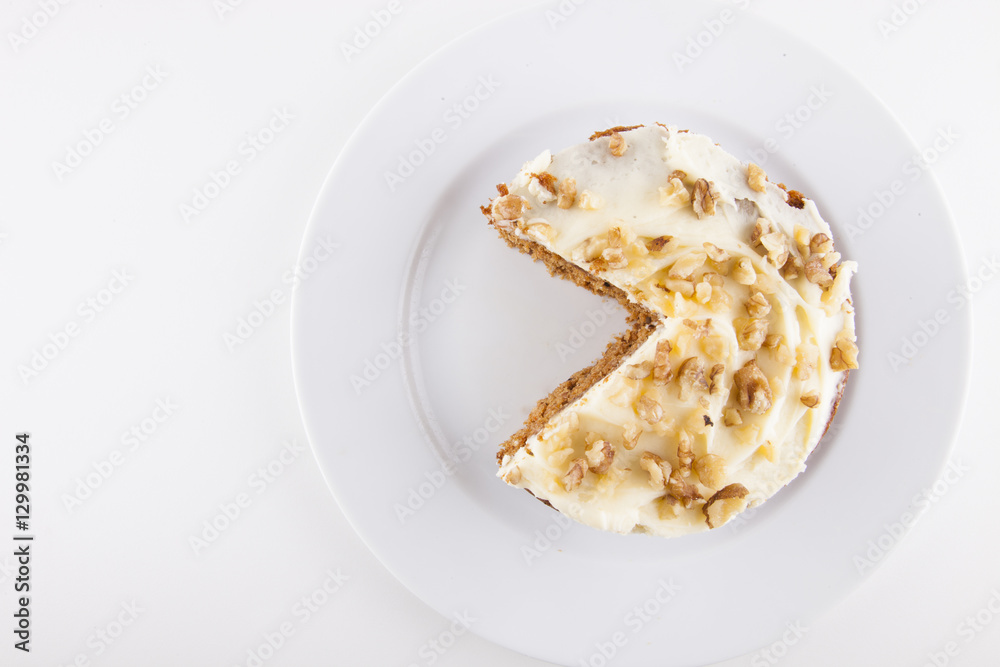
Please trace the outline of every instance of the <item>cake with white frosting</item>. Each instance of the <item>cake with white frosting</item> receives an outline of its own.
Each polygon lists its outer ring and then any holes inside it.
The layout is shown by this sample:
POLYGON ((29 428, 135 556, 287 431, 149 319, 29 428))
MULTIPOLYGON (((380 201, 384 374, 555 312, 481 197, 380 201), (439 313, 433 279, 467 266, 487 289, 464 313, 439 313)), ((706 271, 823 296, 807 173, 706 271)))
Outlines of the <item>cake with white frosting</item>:
POLYGON ((763 502, 799 474, 833 419, 850 369, 858 368, 850 281, 857 267, 835 251, 830 228, 809 198, 768 181, 760 167, 742 163, 705 136, 658 125, 611 128, 553 156, 547 151, 528 163, 483 211, 506 243, 546 264, 552 273, 620 303, 629 313, 629 329, 611 341, 605 355, 542 398, 522 428, 499 447, 499 476, 583 524, 615 532, 676 536, 719 527, 743 510, 763 502))

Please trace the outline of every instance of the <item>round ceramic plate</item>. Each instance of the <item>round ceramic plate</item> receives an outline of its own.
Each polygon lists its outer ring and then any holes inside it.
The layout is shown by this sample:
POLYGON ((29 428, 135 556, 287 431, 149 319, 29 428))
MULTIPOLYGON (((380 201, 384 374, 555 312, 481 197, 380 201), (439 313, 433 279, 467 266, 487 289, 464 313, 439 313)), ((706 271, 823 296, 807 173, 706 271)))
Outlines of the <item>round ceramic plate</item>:
POLYGON ((318 200, 302 247, 307 251, 322 237, 340 244, 335 261, 296 289, 293 316, 293 360, 301 410, 317 459, 338 502, 372 551, 409 589, 445 616, 468 615, 473 632, 519 652, 564 665, 700 665, 747 653, 780 637, 788 622, 808 623, 859 584, 898 540, 946 460, 961 412, 969 366, 970 314, 948 295, 965 276, 954 230, 935 182, 914 157, 918 150, 878 101, 813 49, 731 5, 666 2, 562 3, 505 18, 445 48, 410 74, 376 106, 339 157, 318 200), (608 340, 625 326, 622 312, 506 247, 478 211, 524 163, 545 149, 560 150, 605 127, 657 121, 695 130, 812 198, 833 228, 840 251, 861 266, 854 285, 862 369, 852 374, 835 424, 801 475, 759 509, 714 532, 670 540, 604 533, 574 523, 496 478, 495 447, 517 429, 537 399, 601 354, 608 340), (927 257, 934 257, 934 271, 917 270, 927 257), (947 311, 947 321, 933 325, 937 310, 947 311))

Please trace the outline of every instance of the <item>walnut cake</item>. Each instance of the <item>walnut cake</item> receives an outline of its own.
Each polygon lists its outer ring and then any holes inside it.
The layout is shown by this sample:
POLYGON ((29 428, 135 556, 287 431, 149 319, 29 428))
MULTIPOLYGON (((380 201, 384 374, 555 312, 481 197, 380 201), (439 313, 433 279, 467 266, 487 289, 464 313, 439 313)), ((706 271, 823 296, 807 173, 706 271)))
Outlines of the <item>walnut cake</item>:
POLYGON ((619 303, 628 313, 629 329, 613 338, 603 356, 542 397, 520 430, 498 448, 499 476, 583 524, 618 533, 640 532, 671 537, 719 527, 747 508, 760 504, 798 475, 834 418, 850 370, 859 367, 850 283, 857 266, 836 252, 832 233, 811 199, 770 180, 759 166, 742 163, 705 136, 658 124, 613 128, 554 155, 547 151, 525 165, 483 211, 504 242, 546 265, 551 273, 619 303))

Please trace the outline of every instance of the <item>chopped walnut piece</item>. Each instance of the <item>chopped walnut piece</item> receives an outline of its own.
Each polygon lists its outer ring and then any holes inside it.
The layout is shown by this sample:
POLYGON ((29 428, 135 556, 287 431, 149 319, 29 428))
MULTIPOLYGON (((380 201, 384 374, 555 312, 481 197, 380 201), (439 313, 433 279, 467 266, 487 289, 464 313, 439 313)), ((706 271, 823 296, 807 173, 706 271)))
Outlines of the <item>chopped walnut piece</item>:
POLYGON ((833 243, 829 236, 824 233, 819 233, 812 236, 809 243, 809 246, 811 253, 818 254, 823 254, 834 251, 833 243))
POLYGON ((682 180, 671 175, 667 185, 659 188, 660 202, 661 206, 668 206, 681 207, 685 206, 691 202, 691 196, 682 180))
POLYGON ((623 233, 620 226, 612 226, 607 233, 607 241, 610 248, 623 248, 623 233))
POLYGON ((765 193, 765 183, 767 179, 764 170, 754 163, 749 163, 747 171, 748 172, 747 177, 749 187, 755 191, 765 193))
POLYGON ((639 438, 642 434, 644 432, 633 423, 627 423, 623 430, 623 447, 627 450, 631 450, 635 448, 639 438))
POLYGON ((757 279, 757 275, 750 259, 746 257, 740 257, 737 261, 731 272, 732 278, 738 283, 744 285, 753 285, 757 279))
POLYGON ((792 280, 800 276, 804 270, 804 265, 801 259, 796 256, 790 255, 787 260, 781 268, 781 275, 787 280, 792 280))
POLYGON ((694 471, 702 484, 711 488, 716 489, 721 486, 725 479, 726 473, 726 464, 725 459, 720 456, 713 454, 706 454, 695 459, 693 466, 694 471))
POLYGON ((687 173, 682 170, 674 170, 668 175, 668 180, 678 179, 682 181, 686 180, 688 177, 687 173))
POLYGON ((549 185, 553 185, 551 191, 546 184, 549 181, 541 174, 533 173, 527 183, 527 189, 529 194, 536 198, 539 203, 545 205, 554 202, 557 198, 555 194, 554 179, 550 174, 545 174, 553 180, 549 185))
POLYGON ((810 252, 810 247, 811 237, 808 229, 802 225, 796 224, 793 230, 793 236, 797 249, 803 260, 808 259, 810 252))
POLYGON ((794 208, 800 209, 804 208, 806 199, 801 192, 794 190, 788 190, 787 193, 788 197, 787 202, 788 205, 794 208))
POLYGON ((819 405, 820 399, 818 392, 814 391, 810 391, 812 392, 805 393, 801 395, 800 400, 802 404, 811 409, 816 407, 819 405))
POLYGON ((647 360, 638 364, 628 365, 623 372, 626 377, 635 380, 642 380, 649 377, 653 369, 653 362, 647 360))
POLYGON ((679 279, 668 279, 657 285, 669 292, 678 292, 688 298, 694 297, 695 287, 692 282, 679 279))
POLYGON ((575 248, 572 254, 575 261, 583 260, 589 262, 594 260, 600 257, 603 251, 607 248, 606 239, 600 236, 593 236, 582 242, 575 248))
POLYGON ((666 340, 661 340, 657 342, 652 368, 653 380, 653 385, 665 385, 673 379, 673 372, 669 358, 669 354, 672 348, 670 341, 666 340))
POLYGON ((589 466, 586 458, 579 457, 572 460, 570 463, 569 469, 562 481, 565 491, 572 491, 579 487, 589 466))
POLYGON ((769 262, 778 267, 782 267, 787 261, 789 256, 788 239, 782 232, 775 231, 766 234, 762 234, 759 239, 761 244, 767 253, 767 257, 769 262))
POLYGON ((766 377, 757 365, 755 360, 750 360, 741 369, 734 374, 734 383, 738 392, 738 399, 740 407, 755 414, 764 414, 771 408, 772 402, 771 389, 766 377))
POLYGON ((788 346, 783 344, 779 344, 774 349, 774 358, 783 365, 789 367, 794 367, 796 364, 796 358, 792 353, 788 346))
POLYGON ((842 257, 839 252, 831 251, 831 252, 824 254, 821 261, 822 266, 830 270, 833 275, 835 273, 831 270, 841 261, 842 257))
POLYGON ((632 254, 637 257, 642 257, 648 255, 649 251, 645 244, 637 240, 633 240, 632 242, 628 244, 628 251, 632 254))
POLYGON ((805 264, 804 271, 807 280, 822 287, 827 287, 833 284, 834 280, 829 270, 823 266, 821 257, 817 255, 813 255, 805 264))
POLYGON ((775 448, 771 441, 767 441, 755 450, 755 455, 757 455, 764 458, 771 463, 775 462, 775 448))
POLYGON ((831 268, 831 272, 835 275, 833 285, 825 289, 821 297, 821 301, 828 315, 832 315, 838 311, 847 308, 851 308, 850 301, 848 294, 848 286, 852 275, 852 271, 840 271, 840 265, 831 268))
POLYGON ((714 191, 713 184, 702 177, 695 182, 694 191, 692 201, 694 210, 698 218, 700 219, 706 216, 713 216, 716 212, 716 201, 718 197, 717 193, 714 191))
POLYGON ((774 349, 781 345, 783 341, 783 336, 780 334, 768 334, 765 339, 763 347, 770 349, 774 349))
POLYGON ((832 370, 837 371, 842 371, 858 368, 858 349, 856 343, 843 335, 839 335, 837 339, 836 346, 832 349, 830 361, 832 370))
POLYGON ((605 473, 611 466, 615 456, 615 452, 613 447, 607 440, 596 440, 586 448, 585 453, 589 466, 590 471, 599 474, 605 473))
POLYGON ((706 241, 703 246, 710 260, 719 263, 725 262, 729 260, 730 256, 728 252, 716 245, 706 241))
POLYGON ((612 269, 620 269, 628 267, 628 261, 623 250, 619 247, 609 247, 602 252, 601 257, 603 259, 607 262, 608 267, 612 269))
POLYGON ((660 422, 663 418, 663 407, 655 400, 647 395, 643 395, 638 400, 635 407, 637 414, 645 421, 650 424, 654 424, 660 422))
POLYGON ((713 292, 712 298, 708 305, 711 311, 719 314, 727 313, 731 310, 733 299, 725 289, 721 289, 715 288, 713 292))
POLYGON ((658 518, 665 521, 673 520, 679 516, 681 505, 675 497, 668 493, 657 500, 655 505, 658 518))
POLYGON ((645 451, 640 458, 640 467, 648 473, 651 486, 657 489, 665 489, 667 480, 672 472, 671 464, 653 452, 645 451))
POLYGON ((599 210, 603 205, 603 200, 598 196, 587 190, 585 190, 579 195, 578 202, 579 207, 585 210, 599 210))
POLYGON ((703 320, 697 320, 685 319, 681 322, 685 327, 691 330, 697 339, 704 339, 712 334, 712 318, 708 318, 703 320))
POLYGON ((727 351, 726 341, 721 336, 713 335, 709 335, 704 338, 701 345, 704 352, 709 359, 718 361, 725 359, 727 351))
POLYGON ((689 477, 694 459, 693 446, 694 438, 687 430, 681 429, 678 434, 678 444, 677 448, 678 468, 683 477, 689 477))
POLYGON ((708 374, 709 390, 710 394, 714 395, 721 390, 724 371, 725 371, 725 365, 721 363, 713 365, 708 374))
POLYGON ((730 407, 725 409, 723 419, 723 424, 728 427, 740 425, 743 423, 742 416, 736 408, 730 407))
POLYGON ((714 272, 707 272, 703 275, 702 280, 709 283, 714 287, 719 288, 725 288, 725 281, 723 277, 719 274, 714 272))
POLYGON ((532 173, 531 177, 538 180, 541 186, 545 188, 550 193, 554 195, 557 193, 557 189, 556 185, 557 179, 551 174, 547 172, 543 172, 539 173, 532 173))
POLYGON ((678 500, 686 510, 692 507, 695 501, 703 499, 695 486, 685 480, 680 470, 675 469, 670 472, 667 482, 667 491, 678 500))
POLYGON ((646 246, 651 253, 657 254, 669 252, 669 247, 674 237, 668 236, 660 236, 649 240, 646 244, 646 246))
POLYGON ((557 204, 560 209, 568 209, 572 207, 576 198, 576 179, 569 177, 562 180, 558 187, 558 199, 557 204))
POLYGON ((623 136, 617 132, 611 134, 609 145, 609 148, 612 155, 616 157, 621 157, 627 151, 627 145, 623 136))
POLYGON ((695 292, 694 292, 696 301, 702 304, 706 304, 710 302, 713 292, 713 288, 711 284, 703 281, 695 285, 695 292))
POLYGON ((701 509, 710 528, 717 528, 725 524, 737 514, 745 509, 749 492, 742 484, 735 483, 722 488, 711 497, 701 509))
POLYGON ((599 236, 595 236, 588 239, 584 248, 584 256, 588 261, 592 261, 601 258, 605 250, 608 249, 606 238, 599 236))
POLYGON ((735 318, 734 325, 737 339, 740 350, 753 351, 759 350, 764 343, 767 335, 769 323, 767 319, 749 318, 735 318))
POLYGON ((746 309, 751 318, 761 318, 766 316, 771 310, 771 305, 765 296, 760 292, 755 292, 751 298, 745 304, 746 309))
POLYGON ((580 421, 578 413, 576 411, 572 411, 567 414, 566 422, 570 432, 576 432, 580 427, 580 421))
POLYGON ((552 242, 557 237, 557 232, 549 224, 542 222, 534 222, 527 225, 525 233, 536 241, 541 243, 552 242))
POLYGON ((780 269, 783 269, 789 262, 791 255, 787 247, 786 248, 768 253, 768 261, 780 269))
POLYGON ((760 235, 758 239, 760 243, 769 253, 778 250, 786 248, 786 243, 787 239, 783 233, 779 231, 771 231, 760 235))
POLYGON ((668 277, 676 279, 686 279, 690 278, 694 271, 703 266, 707 258, 706 253, 696 251, 684 255, 677 260, 670 269, 668 273, 668 277))
POLYGON ((699 357, 690 357, 683 362, 680 367, 678 377, 678 381, 680 385, 680 400, 688 400, 694 392, 708 391, 708 384, 704 372, 704 364, 699 357))
POLYGON ((513 486, 519 484, 523 478, 519 467, 515 465, 506 472, 502 478, 506 483, 513 486))
POLYGON ((819 348, 809 343, 804 343, 797 348, 796 355, 795 374, 798 379, 804 381, 809 379, 817 368, 819 357, 819 348))
POLYGON ((525 198, 517 195, 512 195, 508 194, 497 198, 493 203, 493 212, 496 217, 501 220, 515 220, 521 218, 524 212, 530 205, 525 198))
POLYGON ((755 249, 761 245, 761 237, 774 231, 770 222, 764 218, 758 218, 752 231, 751 230, 750 245, 755 249))

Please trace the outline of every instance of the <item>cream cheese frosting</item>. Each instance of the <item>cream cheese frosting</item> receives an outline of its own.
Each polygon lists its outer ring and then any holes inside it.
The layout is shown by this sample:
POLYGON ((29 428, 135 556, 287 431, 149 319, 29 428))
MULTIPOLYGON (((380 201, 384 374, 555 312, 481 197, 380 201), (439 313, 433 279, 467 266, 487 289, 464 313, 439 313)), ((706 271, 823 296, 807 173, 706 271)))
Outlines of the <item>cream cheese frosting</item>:
POLYGON ((660 125, 601 132, 589 141, 553 155, 547 151, 525 165, 489 210, 493 223, 524 239, 528 239, 622 290, 628 299, 656 315, 656 329, 620 366, 555 415, 517 451, 502 458, 499 474, 508 484, 525 489, 575 520, 604 530, 675 536, 718 527, 746 508, 763 502, 805 469, 806 459, 824 434, 841 395, 847 371, 858 366, 850 281, 857 267, 834 251, 831 231, 812 201, 767 181, 760 168, 742 163, 704 136, 660 125))

